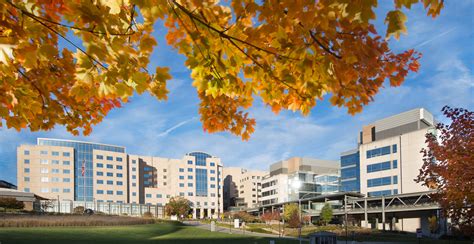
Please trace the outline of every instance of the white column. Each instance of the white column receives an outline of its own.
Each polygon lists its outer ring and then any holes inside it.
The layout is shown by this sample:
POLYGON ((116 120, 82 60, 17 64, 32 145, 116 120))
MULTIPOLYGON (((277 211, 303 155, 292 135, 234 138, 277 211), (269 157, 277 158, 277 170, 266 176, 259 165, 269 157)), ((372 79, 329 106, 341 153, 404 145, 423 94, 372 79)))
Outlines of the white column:
POLYGON ((196 214, 197 209, 195 208, 193 208, 193 219, 196 219, 197 217, 197 212, 196 214))

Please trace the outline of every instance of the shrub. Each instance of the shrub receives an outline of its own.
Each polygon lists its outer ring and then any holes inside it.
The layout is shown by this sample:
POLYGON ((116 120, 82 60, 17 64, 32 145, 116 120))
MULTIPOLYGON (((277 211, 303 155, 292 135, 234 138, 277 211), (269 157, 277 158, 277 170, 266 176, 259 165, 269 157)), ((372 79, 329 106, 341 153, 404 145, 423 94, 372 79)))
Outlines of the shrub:
POLYGON ((291 215, 288 220, 288 226, 291 228, 298 228, 300 225, 300 220, 298 212, 293 211, 291 215))
POLYGON ((126 225, 149 224, 155 223, 153 219, 130 217, 110 216, 96 215, 89 216, 77 215, 0 215, 0 227, 41 227, 64 226, 109 226, 126 225))
POLYGON ((0 198, 0 206, 1 208, 10 209, 23 209, 24 207, 24 203, 20 201, 17 201, 16 198, 12 198, 8 197, 9 198, 0 198))
POLYGON ((153 214, 152 213, 147 211, 147 213, 146 211, 143 215, 144 218, 153 218, 153 214))
POLYGON ((73 211, 74 214, 83 214, 85 209, 83 206, 78 206, 74 208, 73 211))
POLYGON ((270 222, 273 220, 277 220, 279 221, 281 217, 279 212, 278 211, 272 212, 268 211, 261 215, 261 220, 268 224, 270 222))
POLYGON ((239 219, 243 222, 251 223, 253 222, 257 222, 258 219, 254 216, 244 211, 240 211, 240 212, 235 213, 233 217, 235 219, 239 219))

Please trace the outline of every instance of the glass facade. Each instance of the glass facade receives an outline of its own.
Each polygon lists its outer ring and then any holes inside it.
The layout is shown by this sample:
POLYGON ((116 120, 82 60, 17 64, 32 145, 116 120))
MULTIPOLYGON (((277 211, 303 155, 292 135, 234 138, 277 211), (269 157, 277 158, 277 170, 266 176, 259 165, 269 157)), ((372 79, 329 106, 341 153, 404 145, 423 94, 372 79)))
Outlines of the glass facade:
POLYGON ((207 169, 203 169, 197 168, 196 171, 195 176, 196 174, 196 196, 207 196, 208 194, 207 172, 207 169))
POLYGON ((206 166, 206 160, 207 158, 211 158, 212 156, 208 154, 200 152, 193 152, 188 154, 190 156, 194 156, 195 158, 195 164, 198 166, 206 166))
POLYGON ((360 155, 358 150, 357 152, 347 155, 341 156, 341 191, 348 192, 360 192, 360 155))
POLYGON ((74 195, 75 201, 84 201, 84 188, 86 201, 93 201, 93 150, 99 150, 115 152, 125 153, 125 148, 123 147, 83 142, 64 140, 38 138, 38 145, 51 146, 55 146, 70 147, 74 148, 74 182, 75 190, 74 195), (85 174, 85 179, 82 175, 82 165, 84 161, 86 167, 85 174))

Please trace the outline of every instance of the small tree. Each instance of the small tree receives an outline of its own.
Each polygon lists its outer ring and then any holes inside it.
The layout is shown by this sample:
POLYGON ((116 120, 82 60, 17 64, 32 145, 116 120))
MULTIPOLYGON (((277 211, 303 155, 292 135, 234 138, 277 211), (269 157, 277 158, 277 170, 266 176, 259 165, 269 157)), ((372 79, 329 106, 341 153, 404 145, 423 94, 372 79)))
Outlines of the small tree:
POLYGON ((15 209, 19 210, 24 208, 24 203, 20 201, 17 201, 16 198, 12 198, 8 197, 9 198, 0 198, 0 207, 5 209, 15 209))
POLYGON ((332 220, 333 216, 333 211, 331 205, 328 203, 326 203, 323 207, 321 211, 321 218, 322 222, 326 225, 332 220))
POLYGON ((179 218, 181 215, 186 216, 187 216, 191 208, 191 202, 185 198, 184 197, 176 196, 177 197, 172 197, 168 203, 165 207, 165 212, 167 216, 177 215, 179 218))
POLYGON ((248 223, 252 222, 256 222, 257 218, 254 216, 244 211, 240 211, 240 212, 234 214, 233 217, 235 219, 239 219, 243 221, 244 222, 248 222, 248 223))
POLYGON ((292 204, 287 204, 284 206, 284 210, 283 217, 285 221, 289 222, 290 218, 295 214, 298 216, 299 216, 299 208, 298 204, 294 203, 290 203, 292 204))
POLYGON ((288 222, 288 226, 291 228, 296 228, 300 227, 300 220, 298 212, 293 211, 289 217, 288 222))
POLYGON ((436 233, 438 230, 438 220, 436 216, 432 216, 428 218, 429 228, 431 233, 436 233))
POLYGON ((83 206, 78 206, 74 208, 73 211, 74 214, 83 214, 85 209, 83 206))
MULTIPOLYGON (((47 212, 48 209, 53 208, 54 205, 52 200, 44 200, 46 201, 41 201, 41 209, 43 212, 47 212)), ((83 212, 82 210, 81 214, 83 212)))
POLYGON ((261 220, 263 221, 267 224, 273 220, 280 220, 280 213, 277 211, 272 212, 268 211, 263 214, 262 213, 261 220))

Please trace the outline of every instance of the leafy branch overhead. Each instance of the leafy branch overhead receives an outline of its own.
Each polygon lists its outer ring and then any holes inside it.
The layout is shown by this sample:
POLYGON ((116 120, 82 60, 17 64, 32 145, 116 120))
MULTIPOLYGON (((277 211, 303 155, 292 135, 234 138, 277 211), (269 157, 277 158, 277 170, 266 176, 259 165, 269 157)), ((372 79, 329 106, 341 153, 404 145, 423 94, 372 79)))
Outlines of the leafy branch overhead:
POLYGON ((388 13, 385 19, 387 30, 385 37, 380 36, 371 22, 377 17, 374 12, 378 0, 360 2, 348 0, 304 1, 266 1, 234 0, 225 5, 212 0, 173 1, 169 0, 95 0, 91 1, 33 0, 0 0, 0 13, 0 122, 17 129, 29 128, 33 131, 52 129, 56 124, 63 125, 74 134, 90 134, 93 125, 99 123, 110 110, 123 104, 135 93, 149 92, 159 100, 167 99, 166 81, 171 79, 168 67, 157 67, 155 71, 148 70, 151 55, 157 43, 152 34, 154 23, 162 20, 168 30, 167 43, 184 55, 201 102, 199 110, 204 129, 209 132, 228 131, 247 139, 254 130, 255 122, 245 111, 252 105, 254 98, 259 97, 276 112, 282 109, 300 110, 305 116, 325 94, 330 94, 330 102, 336 106, 345 106, 351 114, 361 111, 363 106, 371 102, 386 79, 393 86, 399 86, 410 71, 418 71, 420 54, 411 49, 398 54, 391 51, 387 41, 392 35, 397 38, 406 31, 405 23, 407 19, 403 11, 421 2, 430 16, 437 16, 443 6, 443 0, 394 0, 394 9, 388 13))

